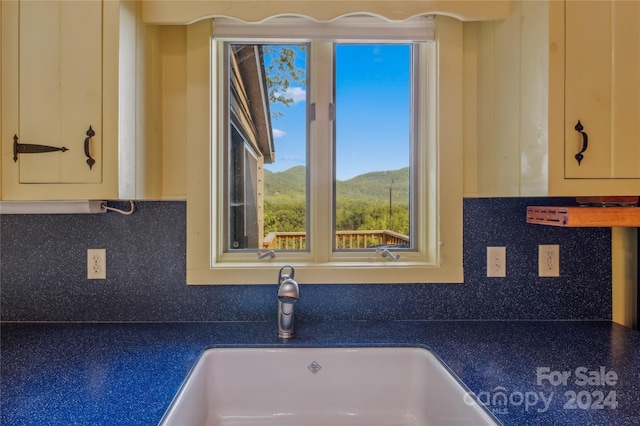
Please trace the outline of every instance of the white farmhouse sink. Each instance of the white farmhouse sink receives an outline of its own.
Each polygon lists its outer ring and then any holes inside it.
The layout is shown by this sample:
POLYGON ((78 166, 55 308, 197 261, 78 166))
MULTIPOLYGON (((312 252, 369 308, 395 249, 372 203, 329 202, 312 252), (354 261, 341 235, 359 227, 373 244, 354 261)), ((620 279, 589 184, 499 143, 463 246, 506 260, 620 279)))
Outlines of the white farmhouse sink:
POLYGON ((205 351, 179 391, 160 424, 186 426, 269 425, 312 426, 363 425, 370 426, 427 425, 494 425, 498 424, 487 411, 477 404, 475 398, 465 397, 468 392, 432 353, 425 349, 408 347, 370 347, 366 348, 216 348, 205 351))

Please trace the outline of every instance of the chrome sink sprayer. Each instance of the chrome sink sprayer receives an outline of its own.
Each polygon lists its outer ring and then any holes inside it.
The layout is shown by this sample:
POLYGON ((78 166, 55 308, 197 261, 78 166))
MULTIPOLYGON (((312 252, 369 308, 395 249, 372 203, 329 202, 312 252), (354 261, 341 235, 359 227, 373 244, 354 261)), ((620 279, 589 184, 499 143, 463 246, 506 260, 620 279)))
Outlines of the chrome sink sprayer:
POLYGON ((278 279, 279 284, 278 293, 278 337, 286 339, 291 338, 294 333, 294 305, 299 298, 299 287, 297 282, 293 280, 295 271, 292 266, 287 265, 280 268, 278 279), (290 272, 287 274, 282 271, 288 268, 290 272))

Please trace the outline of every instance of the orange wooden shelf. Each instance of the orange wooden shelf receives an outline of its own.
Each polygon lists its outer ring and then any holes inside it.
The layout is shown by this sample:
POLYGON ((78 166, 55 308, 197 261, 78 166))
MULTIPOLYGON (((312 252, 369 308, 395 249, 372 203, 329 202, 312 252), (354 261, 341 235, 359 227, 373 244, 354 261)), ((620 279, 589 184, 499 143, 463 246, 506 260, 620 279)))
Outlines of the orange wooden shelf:
POLYGON ((541 206, 529 206, 527 209, 527 223, 566 227, 640 227, 640 207, 563 207, 541 206))

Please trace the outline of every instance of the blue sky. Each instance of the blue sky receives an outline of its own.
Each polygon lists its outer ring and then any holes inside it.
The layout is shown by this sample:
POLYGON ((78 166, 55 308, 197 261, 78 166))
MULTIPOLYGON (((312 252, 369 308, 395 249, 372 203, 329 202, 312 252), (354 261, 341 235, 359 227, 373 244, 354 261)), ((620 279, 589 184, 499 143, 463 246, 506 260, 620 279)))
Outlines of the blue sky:
MULTIPOLYGON (((336 53, 336 124, 337 180, 344 180, 370 171, 395 170, 409 165, 409 140, 410 82, 410 47, 406 45, 338 45, 336 53)), ((282 116, 272 121, 276 158, 275 162, 264 167, 272 171, 281 171, 305 163, 305 100, 306 86, 289 88, 287 95, 296 101, 291 106, 271 105, 272 110, 281 110, 282 116)), ((302 65, 305 54, 298 54, 298 64, 302 65)))

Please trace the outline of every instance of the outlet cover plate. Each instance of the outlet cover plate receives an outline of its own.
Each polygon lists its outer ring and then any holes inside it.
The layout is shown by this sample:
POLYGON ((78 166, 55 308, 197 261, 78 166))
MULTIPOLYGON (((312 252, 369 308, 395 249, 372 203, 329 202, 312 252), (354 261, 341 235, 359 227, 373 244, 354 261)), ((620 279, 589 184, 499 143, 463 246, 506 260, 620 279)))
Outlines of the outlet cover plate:
POLYGON ((87 279, 106 279, 106 249, 87 249, 87 279))
POLYGON ((487 277, 506 277, 506 247, 487 247, 487 277))
POLYGON ((559 245, 539 245, 539 260, 538 258, 539 274, 540 277, 560 277, 559 263, 560 259, 559 254, 559 245))

